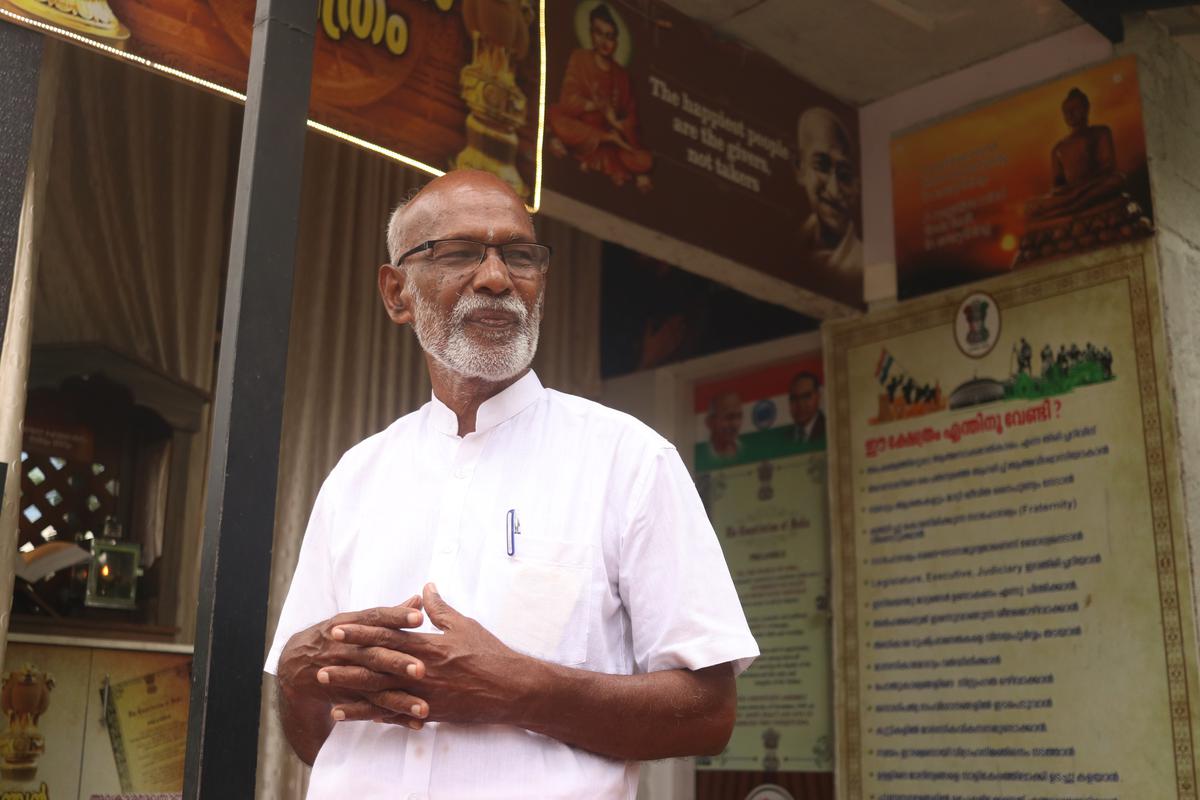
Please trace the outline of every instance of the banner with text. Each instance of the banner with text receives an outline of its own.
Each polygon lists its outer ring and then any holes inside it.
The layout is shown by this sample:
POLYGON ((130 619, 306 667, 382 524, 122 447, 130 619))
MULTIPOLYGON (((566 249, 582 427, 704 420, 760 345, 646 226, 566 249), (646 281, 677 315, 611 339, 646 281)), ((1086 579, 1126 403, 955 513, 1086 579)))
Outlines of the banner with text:
MULTIPOLYGON (((832 768, 832 685, 830 657, 829 566, 822 365, 818 354, 695 386, 694 403, 697 437, 694 462, 698 487, 723 549, 748 620, 761 649, 761 658, 738 679, 738 718, 729 746, 719 756, 697 759, 699 769, 776 775, 773 782, 787 787, 788 773, 829 772, 832 768)), ((714 780, 727 790, 735 789, 724 776, 697 775, 698 787, 714 780)))
MULTIPOLYGON (((536 175, 535 147, 539 124, 541 0, 318 0, 312 4, 317 17, 310 114, 313 120, 441 171, 458 166, 484 169, 500 175, 531 203, 536 175)), ((31 20, 38 27, 50 26, 242 94, 246 87, 255 0, 0 0, 0 14, 11 20, 31 20)))
POLYGON ((1187 539, 1181 513, 1179 476, 1152 244, 1126 245, 906 303, 894 310, 824 327, 831 402, 831 492, 835 572, 835 647, 840 783, 846 800, 888 797, 1196 798, 1196 646, 1187 539))
POLYGON ((1055 80, 956 117, 895 138, 891 148, 896 256, 900 297, 909 297, 993 276, 1037 263, 1152 235, 1153 220, 1136 60, 1131 56, 1055 80))
POLYGON ((862 254, 857 111, 800 80, 776 64, 660 3, 649 4, 623 0, 571 0, 557 5, 548 22, 546 185, 554 191, 849 305, 862 305, 862 254))
POLYGON ((191 655, 9 641, 0 704, 7 722, 0 732, 0 796, 6 800, 85 800, 97 796, 162 796, 182 792, 190 682, 191 655))

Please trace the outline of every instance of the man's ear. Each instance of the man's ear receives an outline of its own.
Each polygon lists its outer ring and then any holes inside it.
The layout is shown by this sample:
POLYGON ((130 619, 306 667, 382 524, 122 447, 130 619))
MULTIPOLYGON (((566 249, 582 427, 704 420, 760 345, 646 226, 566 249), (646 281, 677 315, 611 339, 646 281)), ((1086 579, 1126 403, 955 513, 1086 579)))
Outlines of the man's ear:
POLYGON ((412 320, 411 303, 411 288, 407 284, 407 274, 404 269, 395 267, 389 264, 380 265, 378 273, 378 287, 386 311, 393 322, 399 325, 409 324, 412 320))

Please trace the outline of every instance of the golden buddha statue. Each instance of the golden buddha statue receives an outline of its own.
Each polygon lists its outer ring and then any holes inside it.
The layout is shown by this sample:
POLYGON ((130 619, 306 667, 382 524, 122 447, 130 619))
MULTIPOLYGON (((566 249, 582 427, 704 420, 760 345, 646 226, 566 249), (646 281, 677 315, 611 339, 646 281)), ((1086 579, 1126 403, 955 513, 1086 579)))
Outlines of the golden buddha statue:
POLYGON ((1090 250, 1152 234, 1154 226, 1137 201, 1126 192, 1127 177, 1117 169, 1114 137, 1109 126, 1089 124, 1090 100, 1080 88, 1071 88, 1062 104, 1062 116, 1071 132, 1055 144, 1051 151, 1052 187, 1050 191, 1032 199, 1025 206, 1025 229, 1013 261, 1013 266, 1090 250))
POLYGON ((1116 169, 1115 146, 1111 129, 1107 125, 1089 125, 1090 102, 1085 92, 1072 87, 1062 105, 1063 118, 1071 132, 1052 147, 1053 188, 1049 193, 1034 199, 1027 206, 1027 217, 1032 220, 1075 214, 1100 204, 1120 194, 1126 177, 1116 169))

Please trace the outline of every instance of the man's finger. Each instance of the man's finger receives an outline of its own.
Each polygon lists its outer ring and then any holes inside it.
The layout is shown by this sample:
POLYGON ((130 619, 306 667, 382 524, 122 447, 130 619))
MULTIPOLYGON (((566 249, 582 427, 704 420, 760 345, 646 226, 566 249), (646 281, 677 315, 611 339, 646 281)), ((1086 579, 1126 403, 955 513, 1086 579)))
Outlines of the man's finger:
POLYGON ((360 720, 399 725, 415 730, 421 730, 424 726, 424 722, 405 714, 394 714, 367 702, 359 702, 341 704, 334 708, 331 715, 335 722, 360 720))
MULTIPOLYGON (((421 661, 408 653, 384 647, 368 646, 363 647, 349 646, 343 658, 339 659, 341 665, 345 665, 365 667, 375 672, 409 678, 419 677, 411 674, 408 668, 421 661)), ((424 664, 417 671, 419 675, 424 676, 424 664)))
POLYGON ((427 583, 423 591, 423 604, 431 622, 440 630, 448 630, 457 622, 461 615, 448 604, 438 593, 436 587, 433 583, 427 583))
MULTIPOLYGON (((318 683, 336 690, 349 690, 360 693, 384 691, 399 688, 403 679, 393 674, 380 673, 364 667, 352 666, 330 666, 321 668, 316 675, 318 683)), ((415 676, 409 676, 415 680, 415 676)))
POLYGON ((397 715, 407 715, 416 719, 423 719, 429 715, 429 706, 423 699, 414 696, 402 690, 385 690, 368 695, 368 700, 375 705, 397 715))
POLYGON ((342 644, 370 648, 381 648, 393 651, 411 660, 411 666, 404 670, 410 677, 419 678, 424 676, 424 665, 418 657, 411 655, 409 651, 420 649, 421 637, 388 629, 347 623, 338 626, 334 635, 342 644))
POLYGON ((359 612, 344 622, 351 622, 378 627, 398 629, 419 627, 423 619, 422 613, 414 607, 402 606, 369 608, 359 612))

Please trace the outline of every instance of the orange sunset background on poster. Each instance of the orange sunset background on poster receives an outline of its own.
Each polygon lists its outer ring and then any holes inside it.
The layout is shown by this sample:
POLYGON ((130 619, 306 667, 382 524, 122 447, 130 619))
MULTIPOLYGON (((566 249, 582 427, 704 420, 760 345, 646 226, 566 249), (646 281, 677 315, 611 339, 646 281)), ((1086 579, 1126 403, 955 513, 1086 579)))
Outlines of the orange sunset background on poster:
MULTIPOLYGON (((1063 118, 1062 104, 1071 88, 1081 89, 1090 99, 1090 125, 1111 128, 1117 168, 1125 177, 1123 192, 1140 206, 1140 214, 1151 220, 1145 141, 1135 59, 1131 56, 1058 79, 893 140, 891 152, 896 256, 901 296, 910 296, 1013 270, 1022 237, 1030 226, 1026 204, 1053 189, 1051 149, 1071 132, 1063 118)), ((1099 242, 1073 250, 1094 249, 1099 242)))

